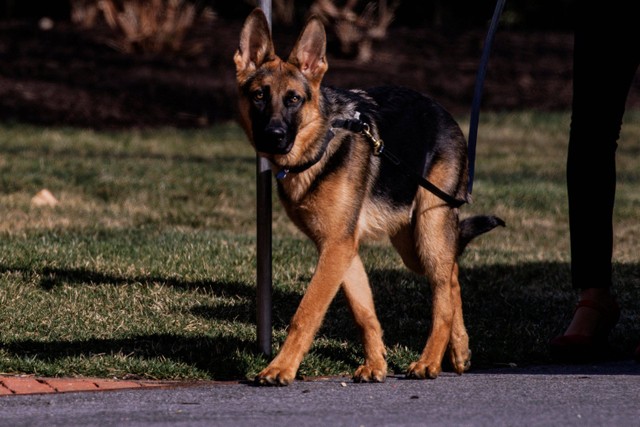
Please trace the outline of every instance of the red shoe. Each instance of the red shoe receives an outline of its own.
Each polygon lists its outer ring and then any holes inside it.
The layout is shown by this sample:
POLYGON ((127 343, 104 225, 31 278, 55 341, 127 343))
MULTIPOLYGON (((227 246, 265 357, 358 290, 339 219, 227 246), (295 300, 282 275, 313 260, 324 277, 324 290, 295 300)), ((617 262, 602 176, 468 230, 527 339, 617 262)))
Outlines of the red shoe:
POLYGON ((615 301, 611 304, 606 305, 597 301, 589 300, 581 300, 576 306, 574 313, 581 307, 588 307, 598 312, 600 317, 599 326, 593 335, 580 335, 576 334, 560 335, 549 342, 551 355, 555 360, 566 363, 587 363, 607 359, 611 354, 611 349, 608 342, 608 337, 611 331, 618 321, 620 314, 620 310, 618 305, 615 301))

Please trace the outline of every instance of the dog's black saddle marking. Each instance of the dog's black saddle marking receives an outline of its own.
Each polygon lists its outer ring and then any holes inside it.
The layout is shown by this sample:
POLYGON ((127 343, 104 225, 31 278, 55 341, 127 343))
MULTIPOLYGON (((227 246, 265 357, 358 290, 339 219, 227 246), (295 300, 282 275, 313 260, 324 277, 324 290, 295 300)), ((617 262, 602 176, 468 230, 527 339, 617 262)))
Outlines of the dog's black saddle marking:
MULTIPOLYGON (((454 208, 457 208, 468 202, 466 200, 458 199, 450 195, 442 190, 434 184, 429 181, 422 175, 410 169, 404 168, 402 162, 399 157, 395 155, 388 149, 384 145, 380 139, 381 146, 376 148, 377 154, 389 161, 395 166, 402 169, 405 172, 409 172, 412 177, 417 180, 418 184, 438 197, 454 208)), ((359 118, 359 114, 353 119, 340 119, 334 120, 331 124, 332 128, 340 128, 357 133, 364 133, 365 129, 371 128, 369 124, 359 118)), ((372 142, 370 137, 366 137, 372 142)), ((364 136, 371 135, 368 133, 364 136)))

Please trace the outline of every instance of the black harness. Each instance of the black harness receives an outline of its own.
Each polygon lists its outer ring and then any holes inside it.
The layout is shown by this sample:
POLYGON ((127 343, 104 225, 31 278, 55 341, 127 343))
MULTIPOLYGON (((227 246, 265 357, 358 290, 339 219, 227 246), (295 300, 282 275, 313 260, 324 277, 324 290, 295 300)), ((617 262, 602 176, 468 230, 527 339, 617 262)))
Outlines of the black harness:
POLYGON ((402 161, 395 155, 385 147, 384 142, 372 134, 370 125, 366 122, 361 120, 357 112, 354 119, 337 119, 331 122, 331 126, 327 133, 320 149, 314 158, 301 165, 281 169, 276 175, 276 179, 283 179, 290 173, 300 173, 308 169, 320 161, 326 151, 330 142, 335 135, 332 129, 337 128, 344 129, 356 133, 362 134, 370 143, 375 156, 380 156, 389 161, 395 166, 405 172, 409 172, 412 177, 417 180, 418 184, 432 193, 444 201, 452 207, 457 208, 468 202, 466 200, 458 199, 443 191, 420 174, 414 171, 409 171, 403 167, 402 161))

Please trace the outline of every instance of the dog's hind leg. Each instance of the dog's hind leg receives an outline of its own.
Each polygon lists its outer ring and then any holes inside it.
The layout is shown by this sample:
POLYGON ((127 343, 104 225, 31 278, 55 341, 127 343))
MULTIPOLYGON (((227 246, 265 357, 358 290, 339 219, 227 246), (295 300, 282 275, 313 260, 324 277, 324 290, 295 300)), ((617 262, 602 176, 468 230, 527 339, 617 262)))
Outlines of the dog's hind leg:
POLYGON ((386 352, 382 337, 382 330, 376 315, 373 297, 365 269, 359 256, 355 256, 344 278, 343 288, 349 307, 361 332, 365 355, 365 363, 356 370, 353 376, 354 382, 384 382, 387 374, 386 352))
POLYGON ((457 260, 453 268, 451 278, 451 295, 454 312, 450 341, 449 345, 450 359, 454 371, 460 374, 469 369, 471 364, 471 352, 469 349, 469 337, 464 323, 462 307, 461 289, 459 282, 459 268, 457 260))
POLYGON ((456 262, 457 250, 458 217, 450 207, 443 205, 433 195, 422 192, 417 199, 414 221, 414 233, 417 255, 424 267, 424 271, 432 289, 432 320, 431 331, 420 358, 409 366, 407 376, 414 378, 436 378, 441 371, 441 363, 447 347, 451 342, 453 354, 459 355, 468 354, 468 340, 463 321, 456 262), (456 340, 451 341, 452 335, 456 340))
MULTIPOLYGON (((461 291, 458 279, 458 265, 456 260, 453 267, 451 277, 451 300, 454 310, 450 340, 449 345, 450 357, 453 368, 457 373, 461 373, 467 370, 470 366, 470 360, 469 341, 463 318, 462 307, 461 291)), ((413 229, 410 225, 402 228, 390 238, 392 243, 400 255, 405 265, 414 272, 421 275, 426 275, 425 265, 420 259, 417 252, 413 229)))
POLYGON ((288 385, 294 380, 301 361, 309 349, 330 304, 340 287, 346 273, 356 255, 356 243, 349 238, 338 242, 326 243, 321 248, 315 273, 291 321, 287 337, 280 351, 270 364, 256 376, 256 382, 260 385, 288 385))

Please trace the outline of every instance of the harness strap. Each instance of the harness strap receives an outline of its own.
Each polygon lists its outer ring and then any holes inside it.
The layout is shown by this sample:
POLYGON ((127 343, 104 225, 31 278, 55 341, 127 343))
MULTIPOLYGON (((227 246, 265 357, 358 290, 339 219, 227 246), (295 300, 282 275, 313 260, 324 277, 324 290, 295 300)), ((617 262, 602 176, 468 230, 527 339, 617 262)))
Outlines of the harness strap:
POLYGON ((457 208, 468 202, 465 200, 457 199, 442 190, 417 172, 408 170, 402 167, 402 161, 395 155, 385 147, 383 141, 371 134, 369 124, 359 119, 359 114, 356 119, 341 119, 335 120, 330 124, 334 128, 342 128, 354 132, 363 134, 370 142, 374 151, 374 155, 383 157, 389 161, 395 166, 403 170, 403 172, 410 174, 413 178, 417 180, 418 184, 438 197, 454 208, 457 208))

